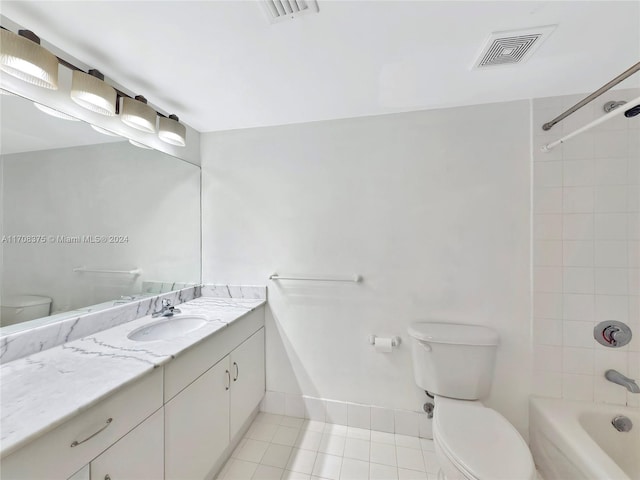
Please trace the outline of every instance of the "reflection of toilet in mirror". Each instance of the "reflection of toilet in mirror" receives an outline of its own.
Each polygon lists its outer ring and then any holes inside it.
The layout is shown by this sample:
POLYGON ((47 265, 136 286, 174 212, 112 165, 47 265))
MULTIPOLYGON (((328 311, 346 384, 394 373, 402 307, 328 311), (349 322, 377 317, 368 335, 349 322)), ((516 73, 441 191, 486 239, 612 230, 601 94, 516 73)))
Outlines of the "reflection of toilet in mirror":
POLYGON ((414 322, 407 331, 411 336, 414 377, 417 385, 435 397, 433 432, 435 448, 442 471, 448 480, 531 480, 537 478, 532 457, 527 445, 515 428, 496 411, 483 405, 480 400, 489 394, 492 381, 496 350, 499 343, 499 334, 492 329, 480 326, 422 322, 414 322))
POLYGON ((0 326, 7 326, 26 321, 48 316, 50 313, 52 299, 46 296, 34 295, 8 295, 1 298, 0 326))

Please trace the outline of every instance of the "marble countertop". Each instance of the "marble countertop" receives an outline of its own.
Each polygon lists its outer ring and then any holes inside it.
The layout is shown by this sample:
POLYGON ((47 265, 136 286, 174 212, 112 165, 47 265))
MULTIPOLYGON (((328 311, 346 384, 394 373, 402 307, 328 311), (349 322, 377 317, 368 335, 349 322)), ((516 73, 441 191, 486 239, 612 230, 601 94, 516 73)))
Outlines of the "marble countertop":
POLYGON ((265 303, 264 299, 251 299, 200 297, 178 305, 183 314, 201 315, 207 319, 206 325, 186 335, 174 339, 144 342, 129 340, 126 336, 135 329, 157 320, 146 316, 91 335, 0 365, 0 456, 4 457, 104 399, 115 391, 134 382, 154 369, 165 364, 185 350, 265 303))

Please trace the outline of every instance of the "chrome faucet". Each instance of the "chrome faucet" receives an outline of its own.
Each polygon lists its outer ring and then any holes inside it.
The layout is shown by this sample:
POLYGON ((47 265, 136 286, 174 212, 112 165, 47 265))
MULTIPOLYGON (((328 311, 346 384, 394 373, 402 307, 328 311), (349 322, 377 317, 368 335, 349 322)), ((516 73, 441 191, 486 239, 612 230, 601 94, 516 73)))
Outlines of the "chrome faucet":
POLYGON ((640 388, 634 379, 629 378, 617 371, 612 369, 610 369, 605 372, 605 378, 609 381, 623 386, 632 393, 640 393, 640 388))
POLYGON ((161 316, 168 317, 181 313, 180 309, 173 307, 171 300, 167 299, 162 299, 162 306, 161 310, 152 313, 152 317, 155 318, 161 316))

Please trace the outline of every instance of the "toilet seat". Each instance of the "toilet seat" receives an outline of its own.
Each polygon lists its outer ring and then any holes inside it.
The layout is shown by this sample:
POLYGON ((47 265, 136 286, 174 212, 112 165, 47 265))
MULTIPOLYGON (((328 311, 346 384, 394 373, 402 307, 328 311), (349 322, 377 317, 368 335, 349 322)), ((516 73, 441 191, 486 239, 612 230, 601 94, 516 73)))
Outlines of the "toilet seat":
POLYGON ((434 419, 434 436, 443 453, 456 467, 460 473, 471 480, 529 480, 535 478, 535 470, 531 454, 527 445, 514 427, 496 411, 473 402, 437 397, 434 419))

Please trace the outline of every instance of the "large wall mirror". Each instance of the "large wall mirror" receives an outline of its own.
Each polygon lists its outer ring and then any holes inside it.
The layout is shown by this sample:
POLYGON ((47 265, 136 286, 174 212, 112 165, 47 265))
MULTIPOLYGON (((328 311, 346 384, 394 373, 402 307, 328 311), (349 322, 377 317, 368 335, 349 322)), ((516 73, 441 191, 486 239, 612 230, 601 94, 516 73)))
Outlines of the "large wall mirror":
POLYGON ((200 282, 200 170, 198 166, 154 150, 135 146, 124 138, 98 133, 86 122, 56 118, 37 109, 32 101, 15 95, 2 94, 0 98, 0 234, 2 238, 0 262, 0 335, 35 326, 80 312, 109 307, 160 291, 200 282))

